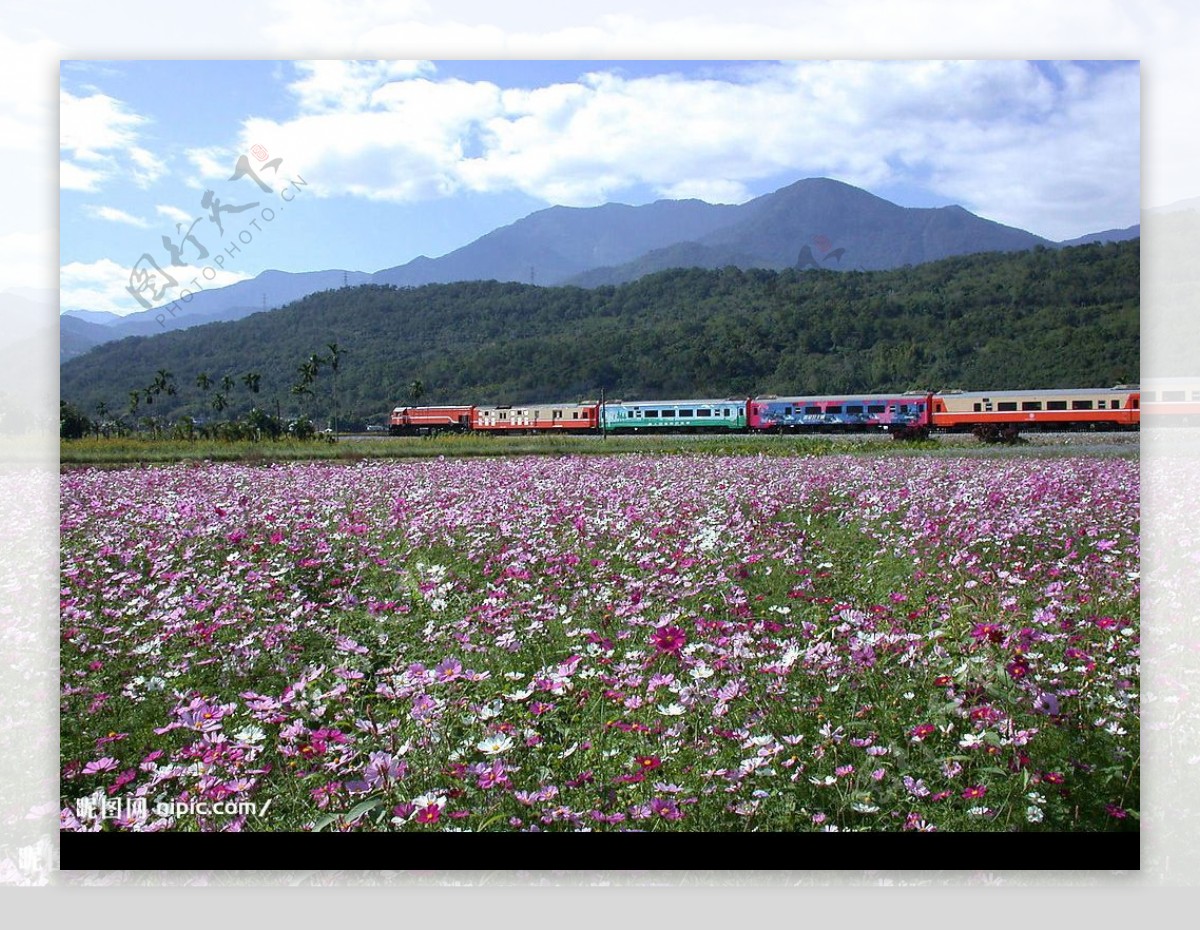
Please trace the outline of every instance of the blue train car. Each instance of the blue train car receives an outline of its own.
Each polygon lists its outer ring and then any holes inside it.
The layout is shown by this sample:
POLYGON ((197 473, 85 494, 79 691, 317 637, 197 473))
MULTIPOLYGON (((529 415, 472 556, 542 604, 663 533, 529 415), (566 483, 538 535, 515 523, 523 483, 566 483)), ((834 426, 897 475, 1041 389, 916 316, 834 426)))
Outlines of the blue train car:
POLYGON ((903 394, 852 394, 798 397, 760 396, 749 401, 748 424, 752 431, 776 432, 897 430, 928 425, 931 407, 930 395, 923 391, 903 394))

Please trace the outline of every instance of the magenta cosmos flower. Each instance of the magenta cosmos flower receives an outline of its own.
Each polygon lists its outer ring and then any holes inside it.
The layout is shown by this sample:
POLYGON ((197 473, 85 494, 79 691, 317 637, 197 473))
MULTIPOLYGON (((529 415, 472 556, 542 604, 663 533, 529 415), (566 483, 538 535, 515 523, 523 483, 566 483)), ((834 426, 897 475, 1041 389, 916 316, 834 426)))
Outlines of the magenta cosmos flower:
POLYGON ((687 639, 685 631, 679 627, 667 625, 656 629, 650 636, 651 642, 660 653, 667 653, 678 656, 681 651, 687 643, 687 639))

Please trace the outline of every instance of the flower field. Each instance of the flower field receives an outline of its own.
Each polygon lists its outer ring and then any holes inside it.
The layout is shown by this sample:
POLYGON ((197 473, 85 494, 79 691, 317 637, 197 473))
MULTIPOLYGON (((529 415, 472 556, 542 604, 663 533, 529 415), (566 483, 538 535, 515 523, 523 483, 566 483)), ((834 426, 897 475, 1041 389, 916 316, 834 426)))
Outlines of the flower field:
POLYGON ((61 479, 61 819, 63 830, 627 830, 1109 831, 1137 829, 1139 788, 1139 464, 1130 458, 1016 457, 618 455, 271 465, 208 464, 65 472, 61 479))

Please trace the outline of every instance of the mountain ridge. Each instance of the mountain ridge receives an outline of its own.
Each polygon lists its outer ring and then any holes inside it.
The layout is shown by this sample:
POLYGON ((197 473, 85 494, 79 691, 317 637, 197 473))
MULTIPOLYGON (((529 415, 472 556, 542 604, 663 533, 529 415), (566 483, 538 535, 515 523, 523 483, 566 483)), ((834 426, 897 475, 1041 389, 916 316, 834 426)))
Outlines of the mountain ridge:
MULTIPOLYGON (((957 205, 932 208, 903 207, 863 189, 828 178, 807 178, 738 205, 710 204, 697 199, 661 200, 642 205, 610 203, 595 207, 551 206, 496 229, 438 258, 423 256, 373 273, 336 270, 301 272, 265 271, 251 279, 193 294, 188 300, 115 319, 103 312, 73 309, 65 314, 100 326, 99 330, 64 324, 65 351, 75 355, 94 345, 132 335, 149 335, 269 311, 316 292, 369 283, 407 287, 472 280, 490 280, 588 287, 625 283, 644 275, 676 267, 796 269, 884 270, 958 255, 1064 245, 978 216, 957 205)), ((1075 241, 1098 241, 1099 233, 1075 241)), ((1131 229, 1116 232, 1127 238, 1131 229)))

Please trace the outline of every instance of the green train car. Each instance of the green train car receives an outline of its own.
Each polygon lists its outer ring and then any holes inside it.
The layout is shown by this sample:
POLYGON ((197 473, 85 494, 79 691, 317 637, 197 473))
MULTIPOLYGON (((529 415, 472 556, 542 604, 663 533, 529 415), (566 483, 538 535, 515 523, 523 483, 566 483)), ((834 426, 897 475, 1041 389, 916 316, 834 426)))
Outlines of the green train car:
POLYGON ((604 403, 600 418, 602 430, 611 434, 642 432, 744 432, 747 428, 747 398, 710 399, 657 401, 620 401, 604 403))

